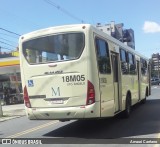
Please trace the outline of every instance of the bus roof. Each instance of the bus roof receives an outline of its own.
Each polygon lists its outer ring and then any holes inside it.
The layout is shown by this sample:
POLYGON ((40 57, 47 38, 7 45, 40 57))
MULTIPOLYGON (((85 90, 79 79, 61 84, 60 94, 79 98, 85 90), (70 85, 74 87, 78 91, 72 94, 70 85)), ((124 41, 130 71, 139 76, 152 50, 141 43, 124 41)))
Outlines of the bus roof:
POLYGON ((130 47, 126 45, 118 40, 111 36, 106 33, 105 33, 94 26, 90 24, 73 24, 71 25, 66 25, 51 27, 43 29, 38 30, 25 34, 20 37, 19 41, 22 39, 20 38, 25 38, 25 40, 29 40, 27 39, 34 38, 40 36, 47 35, 53 33, 53 31, 54 29, 54 33, 70 31, 72 31, 76 29, 82 29, 85 25, 85 28, 91 29, 95 32, 111 41, 112 42, 113 42, 117 45, 118 45, 123 48, 127 49, 127 51, 128 51, 135 54, 144 59, 148 61, 149 61, 149 59, 143 55, 139 53, 130 47))

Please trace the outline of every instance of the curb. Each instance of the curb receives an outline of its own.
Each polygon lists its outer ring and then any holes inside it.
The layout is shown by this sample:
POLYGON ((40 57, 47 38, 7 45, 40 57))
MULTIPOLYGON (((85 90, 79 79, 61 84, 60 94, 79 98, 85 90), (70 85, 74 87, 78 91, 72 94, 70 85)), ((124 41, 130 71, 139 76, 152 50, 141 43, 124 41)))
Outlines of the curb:
POLYGON ((17 104, 15 105, 4 105, 2 108, 2 116, 0 118, 0 122, 2 122, 13 119, 22 117, 26 116, 25 107, 24 109, 24 104, 17 104))
POLYGON ((21 117, 24 117, 26 115, 19 115, 17 116, 4 116, 0 117, 0 122, 2 122, 13 119, 21 117))

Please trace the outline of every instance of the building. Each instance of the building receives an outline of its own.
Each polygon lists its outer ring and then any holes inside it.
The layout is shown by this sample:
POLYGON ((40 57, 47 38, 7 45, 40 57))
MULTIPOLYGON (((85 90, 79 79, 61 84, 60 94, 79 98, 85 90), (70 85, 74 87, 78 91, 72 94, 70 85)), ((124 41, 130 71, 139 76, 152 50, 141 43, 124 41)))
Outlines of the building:
POLYGON ((10 89, 12 93, 11 92, 12 96, 17 97, 18 101, 21 100, 19 101, 23 100, 21 98, 22 88, 21 84, 20 69, 19 53, 18 51, 14 51, 12 52, 0 52, 0 98, 3 98, 4 90, 4 88, 10 89))
POLYGON ((114 21, 113 21, 109 24, 102 25, 99 23, 95 26, 102 31, 113 37, 127 45, 134 49, 135 49, 135 46, 134 33, 133 29, 125 29, 123 28, 124 24, 123 23, 117 24, 116 25, 114 21))
POLYGON ((153 53, 151 59, 152 67, 152 77, 156 77, 160 78, 160 54, 158 53, 154 54, 153 53))

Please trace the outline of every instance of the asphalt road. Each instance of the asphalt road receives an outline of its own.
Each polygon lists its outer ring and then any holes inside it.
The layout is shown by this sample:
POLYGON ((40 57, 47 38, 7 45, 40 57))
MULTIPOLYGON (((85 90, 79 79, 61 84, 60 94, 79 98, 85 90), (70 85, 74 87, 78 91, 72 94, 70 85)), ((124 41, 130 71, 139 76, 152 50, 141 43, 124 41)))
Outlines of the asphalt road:
MULTIPOLYGON (((63 139, 61 143, 65 140, 65 143, 71 143, 75 144, 86 143, 91 143, 92 140, 94 145, 97 142, 102 140, 102 142, 107 139, 111 139, 116 140, 120 138, 160 138, 160 114, 159 116, 160 108, 160 86, 152 86, 152 95, 147 98, 146 104, 139 104, 133 107, 131 115, 129 119, 123 119, 118 116, 111 118, 101 120, 75 121, 62 122, 50 120, 29 120, 25 117, 18 118, 6 121, 0 123, 0 138, 54 138, 58 138, 63 139)), ((156 144, 154 147, 158 147, 156 144)))

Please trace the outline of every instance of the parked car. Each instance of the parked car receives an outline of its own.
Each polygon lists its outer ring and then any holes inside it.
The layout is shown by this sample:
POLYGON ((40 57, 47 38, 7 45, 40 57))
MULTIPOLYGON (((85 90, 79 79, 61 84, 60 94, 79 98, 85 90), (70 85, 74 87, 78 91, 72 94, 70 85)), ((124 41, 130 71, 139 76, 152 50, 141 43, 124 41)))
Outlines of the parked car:
POLYGON ((151 79, 151 85, 160 85, 160 79, 158 78, 155 78, 151 79))

